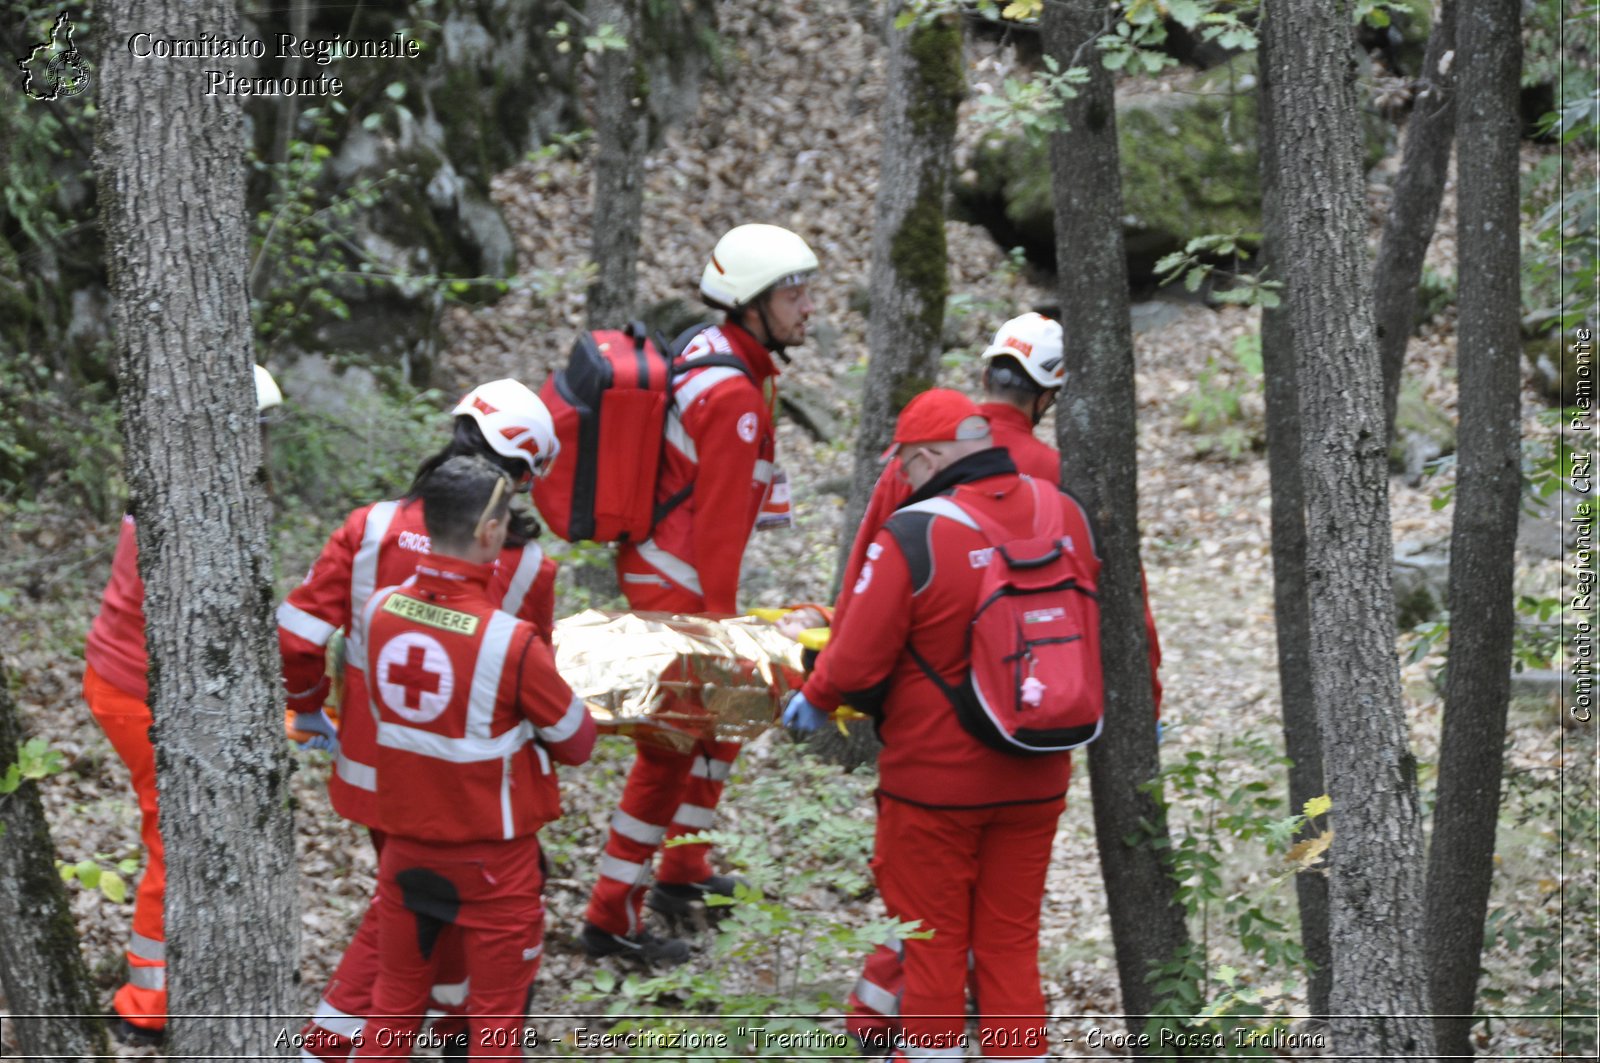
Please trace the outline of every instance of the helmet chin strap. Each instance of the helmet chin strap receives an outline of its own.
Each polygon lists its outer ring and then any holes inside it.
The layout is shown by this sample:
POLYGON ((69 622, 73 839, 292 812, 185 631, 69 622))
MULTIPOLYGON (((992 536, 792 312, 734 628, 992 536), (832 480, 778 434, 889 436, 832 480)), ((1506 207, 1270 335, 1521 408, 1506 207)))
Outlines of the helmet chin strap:
POLYGON ((756 311, 760 320, 765 337, 763 342, 766 347, 786 364, 792 364, 792 359, 786 352, 787 345, 777 341, 765 312, 765 305, 767 293, 763 293, 752 305, 756 311))

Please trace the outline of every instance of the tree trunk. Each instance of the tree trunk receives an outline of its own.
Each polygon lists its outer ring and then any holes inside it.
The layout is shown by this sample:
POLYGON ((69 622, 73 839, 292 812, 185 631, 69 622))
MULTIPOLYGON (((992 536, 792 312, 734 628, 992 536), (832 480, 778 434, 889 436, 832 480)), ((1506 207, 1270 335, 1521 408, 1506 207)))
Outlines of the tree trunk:
POLYGON ((1105 681, 1105 726, 1089 757, 1097 842, 1106 886, 1125 1014, 1131 1031, 1138 1032, 1157 1001, 1146 980, 1153 967, 1173 962, 1189 942, 1185 920, 1162 849, 1150 843, 1166 839, 1165 814, 1160 796, 1140 791, 1141 785, 1159 775, 1152 687, 1144 615, 1138 528, 1135 395, 1129 297, 1121 224, 1123 214, 1112 78, 1091 46, 1079 50, 1100 28, 1104 7, 1095 0, 1046 5, 1043 24, 1045 47, 1066 68, 1087 63, 1091 77, 1065 111, 1071 130, 1052 136, 1051 159, 1068 379, 1077 383, 1062 398, 1056 418, 1060 451, 1075 456, 1067 465, 1068 486, 1083 501, 1100 528, 1102 653, 1105 681), (1146 836, 1145 823, 1156 825, 1159 837, 1129 846, 1128 836, 1146 836))
POLYGON ((1297 360, 1306 514, 1312 688, 1323 741, 1325 770, 1337 834, 1337 867, 1330 881, 1330 935, 1333 945, 1332 1013, 1335 1050, 1340 1055, 1430 1055, 1433 1046, 1422 943, 1422 847, 1415 758, 1408 751, 1396 653, 1383 396, 1364 251, 1365 211, 1349 0, 1267 0, 1265 17, 1281 20, 1267 57, 1283 232, 1280 253, 1285 266, 1297 360))
MULTIPOLYGON (((124 49, 109 48, 100 75, 99 171, 118 346, 120 407, 132 511, 136 519, 150 662, 150 695, 163 835, 167 852, 166 917, 170 1043, 177 1056, 272 1054, 273 1038, 296 1009, 299 906, 288 779, 292 767, 283 735, 262 469, 252 370, 252 335, 245 282, 244 127, 237 97, 204 94, 205 80, 193 63, 134 61, 124 49)), ((108 41, 143 31, 157 38, 193 36, 196 10, 175 0, 114 0, 105 10, 108 41)), ((222 38, 239 34, 238 12, 227 3, 208 6, 204 28, 222 38)))
MULTIPOLYGON (((1307 599, 1305 503, 1301 466, 1301 437, 1293 326, 1286 306, 1262 310, 1260 334, 1265 389, 1266 429, 1271 496, 1271 542, 1276 638, 1286 755, 1290 758, 1288 786, 1291 809, 1298 812, 1308 800, 1325 793, 1321 737, 1311 683, 1309 617, 1307 599)), ((1260 255, 1265 275, 1276 280, 1283 276, 1279 247, 1283 225, 1271 113, 1271 62, 1266 56, 1273 46, 1274 20, 1268 19, 1261 24, 1259 63, 1259 159, 1263 205, 1263 244, 1260 255)), ((1307 973, 1307 1003, 1311 1016, 1327 1017, 1332 975, 1327 876, 1318 870, 1296 875, 1296 891, 1303 951, 1311 969, 1307 973)), ((1322 870, 1331 866, 1331 855, 1322 870)))
MULTIPOLYGON (((24 781, 11 795, 0 795, 0 987, 4 992, 18 1045, 23 1055, 87 1059, 109 1053, 104 1024, 97 1014, 96 993, 83 960, 66 890, 55 868, 55 851, 36 781, 24 781)), ((0 661, 0 778, 11 768, 23 737, 4 664, 0 661)))
POLYGON ((593 259, 598 271, 587 295, 587 321, 590 329, 618 327, 637 315, 637 265, 643 194, 643 167, 648 141, 647 102, 649 87, 638 40, 639 0, 597 0, 589 16, 591 31, 610 25, 629 43, 626 49, 602 49, 595 58, 595 137, 593 259))
MULTIPOLYGON (((943 14, 918 20, 902 30, 891 23, 902 3, 887 4, 888 86, 880 122, 882 153, 874 216, 868 335, 869 364, 862 395, 854 471, 847 501, 844 528, 854 533, 881 468, 879 456, 890 441, 897 413, 911 398, 935 384, 949 283, 944 222, 958 105, 965 91, 961 23, 957 14, 943 14)), ((843 535, 836 569, 841 572, 854 534, 843 535)))
POLYGON ((1407 125, 1402 160, 1393 191, 1373 273, 1375 323, 1383 374, 1387 439, 1393 442, 1399 385, 1408 341, 1414 330, 1417 288, 1426 251, 1433 235, 1446 179, 1455 122, 1456 94, 1452 55, 1456 45, 1456 0, 1442 0, 1425 52, 1419 90, 1407 125))
POLYGON ((1463 9, 1457 34, 1460 89, 1458 148, 1460 314, 1458 329, 1459 410, 1457 482, 1453 513, 1449 586, 1452 620, 1428 881, 1427 939, 1430 949, 1434 1022, 1440 1054, 1471 1055, 1470 1038, 1495 847, 1511 669, 1514 559, 1520 496, 1519 82, 1521 59, 1518 0, 1486 0, 1463 9))

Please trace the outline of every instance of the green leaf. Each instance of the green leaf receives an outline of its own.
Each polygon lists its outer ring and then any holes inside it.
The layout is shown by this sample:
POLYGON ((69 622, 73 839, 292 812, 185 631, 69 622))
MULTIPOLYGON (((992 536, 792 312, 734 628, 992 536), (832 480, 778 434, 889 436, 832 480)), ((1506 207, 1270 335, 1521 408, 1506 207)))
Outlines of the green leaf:
POLYGON ((85 859, 77 864, 75 870, 77 880, 86 888, 92 889, 96 888, 101 878, 102 870, 94 861, 85 859))
POLYGON ((123 903, 127 898, 128 893, 126 882, 116 871, 103 871, 99 878, 99 889, 106 898, 116 903, 123 903))
POLYGON ((396 101, 400 101, 405 97, 407 89, 405 83, 398 81, 388 83, 384 91, 385 95, 390 99, 396 101))

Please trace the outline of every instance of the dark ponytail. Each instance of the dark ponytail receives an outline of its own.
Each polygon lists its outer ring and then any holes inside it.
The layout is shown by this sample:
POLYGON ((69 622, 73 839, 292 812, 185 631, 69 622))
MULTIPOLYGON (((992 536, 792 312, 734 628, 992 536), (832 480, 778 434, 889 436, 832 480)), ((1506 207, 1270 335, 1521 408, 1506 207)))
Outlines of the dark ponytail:
MULTIPOLYGON (((472 416, 462 415, 455 418, 452 438, 445 447, 422 463, 404 497, 408 501, 419 498, 421 485, 433 471, 454 456, 476 456, 488 461, 511 477, 514 482, 520 482, 528 473, 528 464, 521 459, 500 454, 491 448, 472 416)), ((542 527, 532 513, 513 505, 510 516, 506 545, 511 548, 519 548, 542 533, 542 527)))

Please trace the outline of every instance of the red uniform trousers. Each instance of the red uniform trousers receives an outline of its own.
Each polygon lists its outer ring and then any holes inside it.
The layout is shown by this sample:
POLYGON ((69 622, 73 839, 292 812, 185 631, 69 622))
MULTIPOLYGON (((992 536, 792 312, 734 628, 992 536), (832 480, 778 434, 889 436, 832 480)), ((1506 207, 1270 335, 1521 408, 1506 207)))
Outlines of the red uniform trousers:
POLYGON ((468 1058, 519 1058, 528 994, 542 957, 544 911, 541 900, 540 848, 534 835, 501 842, 441 843, 390 835, 382 852, 377 902, 379 974, 373 994, 373 1012, 363 1028, 354 1057, 406 1060, 412 1056, 442 954, 454 943, 464 953, 468 984, 465 1007, 470 1035, 468 1058))
MULTIPOLYGON (((600 873, 586 909, 585 920, 610 933, 629 935, 639 930, 643 902, 655 852, 669 839, 710 829, 726 781, 742 743, 702 739, 688 752, 681 752, 645 738, 636 739, 636 758, 612 821, 600 865, 600 873)), ((629 582, 624 577, 623 588, 631 609, 692 615, 703 612, 704 603, 698 596, 675 587, 629 582)), ((709 844, 687 844, 666 848, 654 877, 662 883, 699 883, 712 875, 709 844)))
POLYGON ((980 1005, 980 1055, 993 1059, 1034 1059, 1048 1054, 1047 1024, 1037 962, 1040 911, 1052 844, 1065 799, 983 808, 929 809, 880 795, 873 869, 888 913, 899 920, 920 920, 933 938, 906 940, 901 1015, 908 1058, 961 1058, 970 949, 973 980, 980 1005))
POLYGON ((147 851, 146 867, 136 893, 132 932, 126 952, 130 978, 115 994, 112 1007, 133 1026, 159 1031, 166 1026, 167 1000, 164 954, 164 847, 159 830, 155 758, 149 735, 152 717, 145 701, 108 683, 92 666, 86 666, 83 693, 93 715, 129 771, 141 814, 141 839, 147 851))

